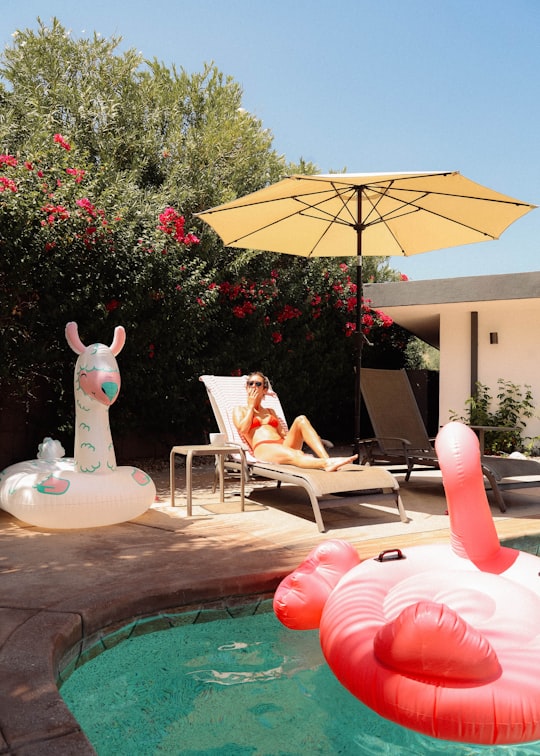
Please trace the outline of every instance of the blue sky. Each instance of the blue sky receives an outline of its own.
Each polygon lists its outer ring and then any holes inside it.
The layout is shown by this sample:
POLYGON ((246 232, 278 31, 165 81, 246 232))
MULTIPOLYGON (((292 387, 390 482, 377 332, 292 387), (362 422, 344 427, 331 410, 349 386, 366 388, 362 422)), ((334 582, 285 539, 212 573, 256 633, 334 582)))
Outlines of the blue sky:
MULTIPOLYGON (((458 170, 469 178, 521 200, 540 205, 540 53, 540 0, 289 0, 113 0, 96 0, 81 5, 69 0, 2 0, 0 40, 4 49, 16 28, 36 27, 38 15, 45 23, 54 15, 76 36, 98 33, 123 37, 121 49, 136 48, 146 57, 196 73, 209 61, 241 84, 244 93, 243 106, 258 117, 274 136, 274 148, 289 161, 310 160, 323 172, 336 171, 362 172, 458 170)), ((408 258, 390 258, 390 264, 414 280, 540 270, 540 208, 513 224, 498 241, 432 252, 408 258)))

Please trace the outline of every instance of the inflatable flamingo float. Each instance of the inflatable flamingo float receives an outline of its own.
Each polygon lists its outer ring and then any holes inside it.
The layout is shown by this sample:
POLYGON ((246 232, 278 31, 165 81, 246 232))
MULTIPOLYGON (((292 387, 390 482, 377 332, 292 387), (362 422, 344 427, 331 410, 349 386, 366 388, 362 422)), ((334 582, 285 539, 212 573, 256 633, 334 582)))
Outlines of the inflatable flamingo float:
POLYGON ((110 407, 118 397, 121 382, 116 357, 125 344, 125 329, 120 326, 115 329, 113 341, 110 347, 103 344, 84 345, 79 337, 77 324, 73 322, 66 325, 66 338, 69 345, 78 355, 74 377, 75 405, 76 405, 74 459, 64 459, 60 443, 47 437, 39 447, 38 458, 12 465, 0 473, 0 507, 23 521, 40 527, 57 529, 84 528, 115 524, 137 517, 147 510, 154 500, 156 492, 154 483, 146 473, 134 467, 117 467, 108 416, 110 407))
POLYGON ((450 545, 421 546, 387 552, 361 563, 355 550, 347 542, 331 540, 318 545, 296 571, 283 580, 274 597, 274 611, 282 623, 291 629, 319 629, 321 646, 327 662, 340 682, 358 699, 387 719, 432 737, 477 744, 512 744, 540 739, 540 558, 500 545, 485 494, 477 436, 466 426, 452 421, 440 431, 436 444, 449 509, 451 538, 450 545))

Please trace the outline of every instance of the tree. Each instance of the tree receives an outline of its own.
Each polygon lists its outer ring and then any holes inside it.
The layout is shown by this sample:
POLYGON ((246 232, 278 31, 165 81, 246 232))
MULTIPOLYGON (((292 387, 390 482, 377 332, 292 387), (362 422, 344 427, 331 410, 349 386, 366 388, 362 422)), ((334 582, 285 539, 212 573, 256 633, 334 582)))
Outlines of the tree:
MULTIPOLYGON (((347 402, 352 402, 352 345, 349 307, 355 296, 347 262, 336 260, 309 261, 259 252, 224 249, 218 237, 193 214, 276 181, 292 169, 272 148, 272 134, 242 107, 241 86, 209 64, 197 75, 145 59, 133 50, 118 54, 119 37, 73 39, 56 18, 48 28, 38 20, 37 30, 20 30, 0 60, 0 382, 4 394, 27 396, 45 383, 57 411, 57 428, 46 428, 47 435, 70 431, 72 365, 63 336, 66 321, 77 320, 84 341, 107 340, 118 323, 126 327, 128 338, 121 359, 123 385, 114 424, 122 433, 135 428, 160 437, 166 447, 174 438, 199 438, 211 421, 201 407, 205 402, 197 376, 203 372, 230 372, 260 367, 285 386, 284 394, 293 411, 311 411, 324 427, 347 415, 347 402), (308 385, 314 397, 301 409, 308 385)), ((365 268, 375 280, 396 277, 385 261, 369 259, 365 268)), ((374 322, 388 336, 388 323, 375 313, 374 322)), ((316 166, 300 161, 297 169, 316 173, 316 166)))

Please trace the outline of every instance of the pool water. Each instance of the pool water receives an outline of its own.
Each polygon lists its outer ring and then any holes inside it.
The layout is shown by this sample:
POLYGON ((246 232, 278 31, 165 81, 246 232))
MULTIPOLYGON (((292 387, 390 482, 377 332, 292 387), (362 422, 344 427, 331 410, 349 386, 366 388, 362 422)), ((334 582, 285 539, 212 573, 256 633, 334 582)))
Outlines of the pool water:
POLYGON ((432 739, 394 725, 363 705, 339 684, 323 660, 316 631, 298 632, 284 628, 272 613, 270 600, 256 606, 256 613, 232 619, 205 621, 204 612, 183 620, 192 623, 127 639, 73 671, 61 688, 62 696, 100 756, 169 754, 223 756, 305 756, 315 754, 414 756, 429 754, 528 756, 540 754, 540 742, 517 746, 481 747, 432 739))

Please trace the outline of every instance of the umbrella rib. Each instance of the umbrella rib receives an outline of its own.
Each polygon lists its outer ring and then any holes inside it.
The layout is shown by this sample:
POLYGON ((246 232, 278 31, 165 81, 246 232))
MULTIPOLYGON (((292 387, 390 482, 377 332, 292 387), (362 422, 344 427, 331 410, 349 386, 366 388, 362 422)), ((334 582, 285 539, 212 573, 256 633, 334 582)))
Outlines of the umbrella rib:
MULTIPOLYGON (((308 192, 304 195, 294 196, 280 199, 266 200, 252 203, 252 206, 265 204, 270 202, 274 204, 279 201, 286 201, 293 200, 303 205, 303 209, 299 210, 296 209, 285 215, 281 216, 238 237, 227 242, 228 245, 235 244, 250 237, 254 233, 258 233, 265 230, 294 216, 299 215, 312 218, 328 224, 328 228, 324 232, 315 246, 312 251, 315 249, 320 240, 326 233, 332 223, 336 223, 344 225, 355 226, 354 219, 350 222, 324 210, 319 205, 327 201, 329 197, 325 197, 315 204, 310 204, 301 198, 304 196, 308 196, 308 192), (319 211, 320 215, 309 213, 310 210, 319 211)), ((340 195, 345 192, 341 190, 340 195)), ((342 203, 345 207, 347 203, 342 203)), ((248 205, 238 207, 248 207, 248 205)))

